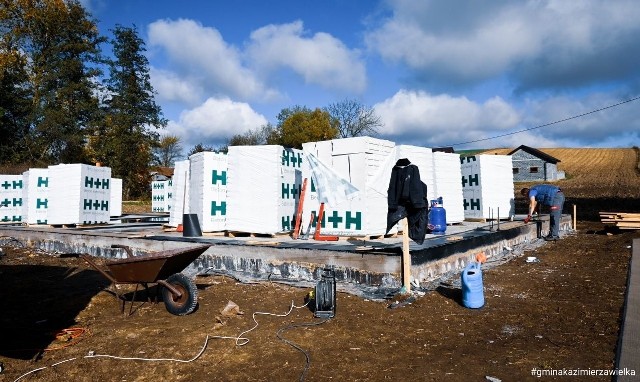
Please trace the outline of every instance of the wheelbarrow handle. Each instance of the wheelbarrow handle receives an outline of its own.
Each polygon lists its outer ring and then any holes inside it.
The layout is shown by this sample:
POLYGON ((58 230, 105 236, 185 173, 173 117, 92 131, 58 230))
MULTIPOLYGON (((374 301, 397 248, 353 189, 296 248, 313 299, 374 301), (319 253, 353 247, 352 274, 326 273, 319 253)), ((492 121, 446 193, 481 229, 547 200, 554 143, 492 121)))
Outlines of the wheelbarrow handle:
POLYGON ((113 244, 112 243, 111 248, 117 248, 124 249, 126 254, 128 258, 132 258, 134 257, 131 249, 129 246, 117 244, 113 244))
POLYGON ((92 260, 91 256, 85 254, 79 256, 88 263, 96 270, 102 274, 102 275, 113 283, 117 283, 117 282, 109 273, 105 271, 92 260))
POLYGON ((175 298, 178 299, 182 298, 182 293, 175 288, 164 280, 157 280, 157 283, 161 285, 170 291, 175 298))

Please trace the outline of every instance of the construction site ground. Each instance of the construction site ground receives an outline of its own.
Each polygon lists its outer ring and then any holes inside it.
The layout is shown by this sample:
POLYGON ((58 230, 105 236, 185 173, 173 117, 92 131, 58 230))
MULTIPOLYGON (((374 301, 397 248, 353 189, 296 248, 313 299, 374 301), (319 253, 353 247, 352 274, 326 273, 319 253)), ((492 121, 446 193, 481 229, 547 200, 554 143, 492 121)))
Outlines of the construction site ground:
MULTIPOLYGON (((329 319, 315 318, 306 301, 310 290, 268 282, 246 284, 225 276, 196 277, 199 295, 197 310, 188 316, 170 315, 161 303, 148 302, 140 292, 131 315, 122 315, 115 297, 104 290, 109 285, 105 278, 79 258, 53 255, 24 248, 20 242, 6 241, 0 261, 0 303, 2 307, 0 341, 1 381, 137 381, 474 381, 486 381, 489 377, 504 381, 538 380, 539 370, 610 370, 614 368, 633 239, 640 238, 640 230, 605 230, 603 223, 578 221, 578 230, 559 241, 537 246, 496 266, 487 265, 483 273, 485 306, 477 310, 463 307, 459 279, 442 280, 433 290, 406 301, 407 295, 395 295, 384 301, 373 301, 338 292, 335 317, 329 319), (535 257, 539 261, 527 262, 527 257, 535 257)), ((588 381, 612 381, 611 376, 592 375, 588 381)), ((542 376, 543 380, 566 380, 567 376, 542 376)))

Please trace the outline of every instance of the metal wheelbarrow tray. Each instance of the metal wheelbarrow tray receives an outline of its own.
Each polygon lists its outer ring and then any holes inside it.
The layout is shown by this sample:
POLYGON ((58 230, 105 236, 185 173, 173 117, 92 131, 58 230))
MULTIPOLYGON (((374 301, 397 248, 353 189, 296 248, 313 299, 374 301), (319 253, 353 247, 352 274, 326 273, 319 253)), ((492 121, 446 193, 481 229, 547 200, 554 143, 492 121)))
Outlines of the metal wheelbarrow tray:
POLYGON ((155 283, 161 285, 161 292, 167 311, 175 315, 185 315, 190 313, 197 307, 197 289, 193 280, 180 272, 208 249, 211 245, 206 245, 162 251, 145 255, 133 256, 132 252, 128 246, 112 245, 112 248, 123 248, 128 258, 105 260, 106 269, 100 266, 88 255, 82 255, 81 257, 110 281, 118 300, 122 300, 122 306, 121 310, 124 314, 124 299, 118 291, 117 284, 137 284, 133 295, 129 312, 131 314, 132 307, 139 284, 143 285, 148 293, 148 284, 155 283))

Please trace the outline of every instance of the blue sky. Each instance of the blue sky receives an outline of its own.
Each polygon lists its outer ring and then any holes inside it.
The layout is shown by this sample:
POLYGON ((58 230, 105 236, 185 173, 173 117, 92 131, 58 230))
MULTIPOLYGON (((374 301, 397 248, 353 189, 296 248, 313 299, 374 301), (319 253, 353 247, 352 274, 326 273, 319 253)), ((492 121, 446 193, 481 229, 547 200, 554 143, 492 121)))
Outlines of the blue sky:
POLYGON ((565 0, 484 1, 470 0, 366 0, 282 1, 246 0, 226 1, 204 0, 85 0, 81 1, 97 21, 102 34, 109 36, 113 25, 136 26, 146 45, 152 84, 157 92, 156 100, 170 122, 165 132, 180 136, 186 151, 198 143, 217 146, 233 135, 276 122, 276 115, 284 108, 296 105, 321 108, 348 98, 373 108, 384 124, 378 137, 401 143, 432 147, 453 145, 455 149, 513 147, 523 144, 539 147, 621 147, 640 146, 640 100, 553 125, 516 134, 511 133, 579 115, 640 96, 640 8, 636 0, 569 1, 565 0))

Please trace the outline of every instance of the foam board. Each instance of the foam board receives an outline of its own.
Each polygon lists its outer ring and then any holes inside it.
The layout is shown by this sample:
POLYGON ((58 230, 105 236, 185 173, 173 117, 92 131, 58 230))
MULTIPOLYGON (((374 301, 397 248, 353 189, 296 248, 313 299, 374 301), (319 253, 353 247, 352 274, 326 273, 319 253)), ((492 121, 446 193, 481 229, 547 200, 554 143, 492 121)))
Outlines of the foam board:
POLYGON ((23 195, 24 183, 22 175, 0 175, 0 202, 4 204, 0 209, 0 222, 22 222, 23 206, 23 195))
POLYGON ((209 232, 222 231, 226 229, 227 202, 227 189, 228 157, 226 153, 201 152, 189 156, 191 177, 190 182, 190 213, 197 213, 202 232, 209 232))
POLYGON ((227 230, 232 231, 271 234, 292 231, 294 224, 294 218, 299 199, 302 182, 302 165, 304 161, 302 150, 291 149, 276 145, 265 145, 263 146, 230 146, 228 152, 227 215, 226 224, 227 230))
POLYGON ((478 155, 461 158, 461 170, 464 199, 463 203, 465 218, 502 219, 512 217, 515 212, 514 183, 511 156, 503 155, 478 155))
POLYGON ((47 220, 49 224, 88 224, 107 223, 111 220, 109 208, 111 196, 111 169, 107 167, 100 167, 81 164, 61 164, 48 167, 49 173, 49 207, 47 220))

